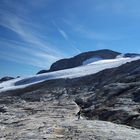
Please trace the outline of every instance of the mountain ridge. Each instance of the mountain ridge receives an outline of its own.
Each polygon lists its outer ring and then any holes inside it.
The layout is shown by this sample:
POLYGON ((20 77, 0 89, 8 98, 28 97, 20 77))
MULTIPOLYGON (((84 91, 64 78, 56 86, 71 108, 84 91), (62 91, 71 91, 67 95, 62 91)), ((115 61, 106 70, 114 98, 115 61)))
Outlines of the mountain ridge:
POLYGON ((98 57, 104 59, 112 59, 116 57, 118 55, 122 53, 116 52, 108 49, 104 49, 102 50, 93 51, 89 51, 87 52, 81 53, 73 57, 64 59, 61 59, 55 62, 51 65, 49 70, 42 70, 37 73, 37 74, 41 74, 43 73, 55 71, 60 70, 71 68, 78 67, 76 66, 81 66, 85 60, 89 59, 93 57, 98 57))
POLYGON ((72 68, 83 65, 85 61, 88 61, 86 60, 91 59, 92 62, 92 57, 96 61, 103 59, 113 59, 117 57, 117 56, 126 57, 133 57, 140 56, 140 54, 134 53, 127 53, 123 54, 119 52, 110 50, 108 49, 101 49, 103 50, 90 51, 81 53, 77 55, 70 58, 67 58, 61 59, 55 62, 51 65, 49 70, 40 70, 40 71, 36 73, 39 74, 50 72, 61 70, 72 68))

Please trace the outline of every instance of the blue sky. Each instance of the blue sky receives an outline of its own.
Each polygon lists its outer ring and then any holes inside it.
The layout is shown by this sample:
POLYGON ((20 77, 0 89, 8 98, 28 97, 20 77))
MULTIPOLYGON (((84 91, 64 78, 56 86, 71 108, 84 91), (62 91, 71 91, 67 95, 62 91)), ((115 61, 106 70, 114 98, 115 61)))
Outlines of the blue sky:
POLYGON ((13 76, 19 76, 33 75, 38 71, 42 69, 48 69, 51 64, 57 60, 75 55, 81 52, 102 49, 110 49, 124 53, 127 52, 133 52, 140 53, 140 1, 138 0, 0 0, 0 78, 6 75, 13 76))

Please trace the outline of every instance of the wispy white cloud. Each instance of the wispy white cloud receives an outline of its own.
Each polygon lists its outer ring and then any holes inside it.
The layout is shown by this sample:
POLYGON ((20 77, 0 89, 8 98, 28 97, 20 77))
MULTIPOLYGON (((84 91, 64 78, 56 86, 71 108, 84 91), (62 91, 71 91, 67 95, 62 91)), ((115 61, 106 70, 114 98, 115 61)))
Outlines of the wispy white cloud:
POLYGON ((24 24, 25 23, 24 20, 19 18, 15 16, 16 17, 12 16, 14 17, 4 17, 3 20, 4 18, 3 22, 0 23, 0 25, 1 25, 13 31, 19 35, 24 41, 33 45, 36 47, 38 47, 38 49, 40 49, 44 51, 48 51, 56 53, 58 51, 53 50, 52 47, 48 46, 47 42, 43 41, 45 40, 39 40, 41 39, 37 38, 33 31, 24 24))
POLYGON ((67 33, 58 26, 55 21, 52 21, 52 23, 57 30, 65 40, 68 40, 68 36, 67 33))
MULTIPOLYGON (((22 62, 20 61, 23 54, 22 53, 28 54, 29 58, 28 60, 24 58, 21 60, 25 62, 23 63, 32 64, 41 67, 41 66, 44 67, 44 65, 49 65, 53 62, 65 56, 57 49, 53 45, 42 39, 38 37, 35 33, 39 33, 36 31, 34 31, 34 27, 33 29, 30 23, 28 25, 28 21, 23 16, 22 18, 19 16, 9 11, 4 9, 0 9, 0 25, 16 33, 26 44, 26 47, 25 45, 21 47, 21 44, 18 44, 19 46, 16 45, 17 42, 13 42, 9 40, 6 41, 7 45, 7 47, 16 46, 20 53, 15 55, 16 54, 10 54, 12 58, 10 59, 16 61, 18 60, 17 58, 19 58, 19 61, 17 62, 22 62), (31 62, 29 62, 29 60, 30 58, 31 62), (16 58, 15 57, 16 55, 16 58)), ((5 42, 0 39, 0 43, 4 43, 5 42)), ((6 55, 4 52, 1 57, 6 58, 8 57, 4 57, 4 53, 6 55)), ((8 51, 7 53, 9 53, 8 51)))
POLYGON ((46 54, 46 53, 41 51, 37 49, 32 49, 31 47, 27 48, 28 44, 21 43, 16 41, 8 40, 0 38, 0 46, 4 47, 2 48, 1 49, 0 54, 0 58, 12 61, 19 62, 17 63, 22 63, 35 66, 40 67, 49 67, 49 65, 53 62, 57 60, 57 58, 51 55, 46 54), (7 53, 7 49, 9 50, 7 53))
POLYGON ((66 31, 65 33, 62 29, 58 28, 57 28, 59 32, 64 38, 64 39, 68 40, 68 35, 67 37, 66 31))
POLYGON ((28 56, 24 55, 22 56, 14 52, 11 52, 9 53, 1 51, 0 54, 0 59, 8 60, 11 61, 16 62, 22 64, 26 64, 42 68, 46 68, 47 64, 48 66, 47 61, 45 66, 44 63, 45 65, 45 61, 41 61, 40 59, 36 58, 31 58, 33 57, 29 58, 28 56))
POLYGON ((79 53, 81 53, 81 50, 77 47, 75 45, 74 41, 69 37, 68 33, 67 33, 61 28, 57 25, 55 21, 52 21, 53 25, 55 26, 57 30, 61 35, 64 39, 65 40, 69 43, 71 47, 79 53))

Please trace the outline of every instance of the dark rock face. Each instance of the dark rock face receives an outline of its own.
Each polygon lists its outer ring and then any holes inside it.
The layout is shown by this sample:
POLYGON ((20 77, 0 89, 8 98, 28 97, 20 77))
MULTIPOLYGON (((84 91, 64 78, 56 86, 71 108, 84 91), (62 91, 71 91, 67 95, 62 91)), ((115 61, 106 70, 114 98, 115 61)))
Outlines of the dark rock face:
POLYGON ((85 115, 88 119, 97 119, 119 123, 133 126, 134 127, 140 128, 140 125, 139 125, 133 122, 140 120, 139 119, 140 115, 138 109, 139 111, 139 108, 140 102, 136 102, 134 96, 133 97, 133 92, 135 92, 135 88, 136 89, 140 86, 140 82, 139 84, 133 83, 114 83, 105 86, 97 90, 95 95, 87 99, 87 103, 92 102, 92 107, 94 107, 94 109, 89 107, 88 109, 84 109, 83 111, 85 115))
POLYGON ((46 73, 49 71, 47 70, 41 70, 36 74, 41 74, 46 73))
POLYGON ((82 53, 74 57, 67 59, 63 59, 56 62, 52 64, 49 71, 54 71, 61 70, 65 69, 72 68, 82 65, 83 61, 84 61, 93 57, 99 57, 105 59, 112 59, 116 57, 116 56, 120 54, 120 53, 109 50, 100 50, 98 51, 93 51, 82 53))
POLYGON ((6 111, 7 110, 3 108, 5 107, 0 107, 0 113, 5 113, 6 111))
POLYGON ((133 57, 140 56, 140 54, 132 53, 127 53, 123 55, 125 56, 123 57, 133 57))
POLYGON ((93 57, 96 57, 104 59, 112 59, 116 57, 116 56, 120 54, 120 53, 105 49, 105 50, 92 51, 83 53, 80 54, 71 58, 65 59, 63 59, 59 60, 52 64, 49 70, 42 70, 37 73, 38 74, 40 74, 54 71, 61 70, 65 69, 72 68, 82 65, 84 61, 93 57))
POLYGON ((5 76, 7 77, 4 77, 0 79, 0 83, 6 81, 14 79, 15 78, 11 77, 5 76))
MULTIPOLYGON (((96 89, 92 95, 84 101, 84 104, 88 103, 89 104, 93 104, 88 107, 89 108, 84 108, 83 111, 84 115, 89 119, 96 119, 114 122, 116 123, 129 125, 138 128, 140 128, 140 109, 139 111, 140 105, 140 71, 135 72, 140 66, 140 60, 134 62, 128 63, 120 67, 112 69, 105 70, 94 75, 93 79, 92 80, 99 84, 95 85, 96 89)), ((88 79, 88 84, 90 80, 91 79, 88 79)))

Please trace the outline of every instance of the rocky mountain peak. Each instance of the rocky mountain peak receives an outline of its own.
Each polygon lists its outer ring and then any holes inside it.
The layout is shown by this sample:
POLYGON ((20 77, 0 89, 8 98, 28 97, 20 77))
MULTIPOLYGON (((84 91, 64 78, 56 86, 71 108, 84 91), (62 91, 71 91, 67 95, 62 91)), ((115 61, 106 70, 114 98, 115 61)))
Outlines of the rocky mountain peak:
POLYGON ((103 50, 91 51, 82 53, 73 57, 59 60, 52 64, 49 70, 42 70, 37 73, 38 74, 49 72, 61 70, 66 69, 72 68, 83 65, 84 61, 88 60, 89 59, 94 58, 95 60, 100 59, 113 59, 118 55, 121 53, 113 51, 112 50, 104 49, 103 50))

